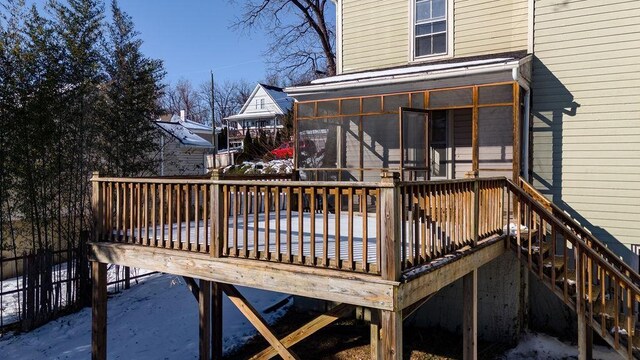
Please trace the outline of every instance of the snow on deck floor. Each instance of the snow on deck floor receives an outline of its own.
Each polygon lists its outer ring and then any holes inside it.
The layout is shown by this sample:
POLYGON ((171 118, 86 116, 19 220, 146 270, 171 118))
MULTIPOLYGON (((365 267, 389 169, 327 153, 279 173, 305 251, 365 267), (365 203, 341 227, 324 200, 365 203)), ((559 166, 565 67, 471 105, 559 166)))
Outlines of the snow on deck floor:
MULTIPOLYGON (((296 212, 292 212, 290 225, 292 240, 291 254, 297 254, 300 241, 302 237, 303 255, 310 256, 312 213, 302 213, 302 219, 303 231, 301 237, 299 230, 300 215, 296 212)), ((279 218, 271 211, 269 219, 269 251, 276 253, 276 223, 279 222, 280 228, 280 253, 286 253, 287 220, 283 210, 279 218)), ((181 242, 198 243, 202 246, 205 242, 205 234, 210 233, 210 226, 205 227, 204 221, 192 221, 188 223, 189 237, 187 237, 187 222, 180 223, 181 242), (196 226, 198 231, 196 236, 196 226)), ((362 215, 353 213, 353 251, 354 261, 361 261, 363 256, 364 219, 362 215)), ((367 261, 373 264, 376 260, 377 252, 376 246, 377 220, 371 213, 367 218, 366 224, 367 234, 367 261)), ((237 247, 241 249, 244 245, 244 235, 245 223, 243 217, 240 213, 237 217, 237 234, 234 228, 234 218, 230 217, 228 229, 229 247, 237 241, 237 247)), ((314 221, 315 229, 315 257, 322 257, 324 249, 323 239, 324 229, 324 214, 316 213, 314 221)), ((340 259, 347 259, 348 253, 348 239, 349 219, 344 212, 339 220, 340 230, 340 259)), ((328 230, 327 234, 328 244, 328 253, 330 258, 335 258, 336 232, 336 221, 335 214, 327 214, 328 230)), ((255 223, 253 214, 249 214, 247 222, 247 243, 249 251, 254 250, 255 223)), ((265 216, 262 212, 258 217, 258 249, 262 252, 265 248, 265 216)), ((163 238, 161 231, 163 226, 157 226, 154 233, 153 228, 150 229, 150 237, 159 240, 163 238)), ((174 223, 171 230, 173 240, 177 242, 178 224, 174 223)), ((164 225, 164 240, 169 241, 169 225, 164 225)), ((141 237, 146 238, 146 229, 142 228, 141 237)), ((137 235, 138 231, 134 228, 133 235, 137 235)))
MULTIPOLYGON (((139 284, 109 298, 108 303, 108 359, 198 359, 198 307, 195 299, 180 276, 155 274, 139 280, 139 284)), ((89 359, 91 355, 91 308, 85 308, 79 312, 55 320, 31 332, 19 335, 11 334, 0 336, 0 359, 89 359)), ((223 324, 225 353, 235 349, 257 333, 253 327, 225 296, 223 304, 224 312, 223 324)), ((265 315, 264 310, 288 297, 283 294, 239 287, 240 292, 263 314, 268 322, 272 323, 283 315, 290 304, 265 315)))

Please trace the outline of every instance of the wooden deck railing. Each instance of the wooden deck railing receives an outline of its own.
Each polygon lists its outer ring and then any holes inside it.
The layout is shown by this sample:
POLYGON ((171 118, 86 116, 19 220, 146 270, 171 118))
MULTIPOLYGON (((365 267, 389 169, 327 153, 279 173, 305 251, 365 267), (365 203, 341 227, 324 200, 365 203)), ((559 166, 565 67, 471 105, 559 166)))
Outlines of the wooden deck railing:
POLYGON ((640 301, 640 289, 636 281, 638 275, 608 250, 596 239, 591 236, 586 236, 586 230, 578 228, 567 219, 559 216, 559 209, 550 203, 541 201, 530 195, 531 189, 522 188, 511 181, 507 181, 509 193, 514 198, 515 210, 513 216, 516 229, 513 237, 518 255, 541 280, 568 305, 578 313, 579 319, 586 321, 586 326, 592 327, 617 350, 630 358, 639 358, 640 338, 635 333, 636 312, 640 301))
POLYGON ((270 261, 375 274, 397 280, 403 271, 451 253, 484 237, 500 232, 503 226, 504 179, 472 179, 432 182, 401 182, 392 175, 385 176, 381 182, 321 182, 242 180, 223 180, 196 178, 108 178, 95 175, 93 194, 97 241, 123 242, 146 246, 211 254, 216 257, 231 257, 270 261))

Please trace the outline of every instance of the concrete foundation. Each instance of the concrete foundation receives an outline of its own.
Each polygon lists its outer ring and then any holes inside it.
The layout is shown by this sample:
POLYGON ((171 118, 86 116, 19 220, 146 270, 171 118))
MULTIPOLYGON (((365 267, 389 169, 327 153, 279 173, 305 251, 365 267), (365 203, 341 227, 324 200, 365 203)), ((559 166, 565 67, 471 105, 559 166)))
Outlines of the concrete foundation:
MULTIPOLYGON (((523 297, 527 292, 528 275, 526 271, 521 271, 521 264, 512 252, 508 252, 485 266, 479 268, 478 279, 478 336, 480 340, 516 343, 525 325, 526 301, 523 297)), ((462 333, 462 278, 442 290, 420 308, 412 317, 407 320, 410 325, 421 327, 439 327, 455 333, 462 333)))

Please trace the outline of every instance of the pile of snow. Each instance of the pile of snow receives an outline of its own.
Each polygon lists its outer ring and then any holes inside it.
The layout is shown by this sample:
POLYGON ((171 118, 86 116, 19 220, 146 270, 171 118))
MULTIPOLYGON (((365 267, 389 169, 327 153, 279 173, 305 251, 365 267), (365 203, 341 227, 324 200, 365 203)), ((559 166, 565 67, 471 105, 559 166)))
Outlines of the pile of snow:
MULTIPOLYGON (((107 358, 112 359, 198 359, 198 306, 195 298, 179 276, 159 274, 154 274, 139 280, 139 284, 110 297, 108 303, 108 333, 107 358)), ((86 308, 77 313, 63 317, 28 333, 20 334, 7 334, 0 338, 0 359, 88 359, 91 355, 91 308, 86 308)), ((224 297, 223 337, 225 354, 232 351, 257 334, 253 327, 226 297, 224 297)), ((293 301, 287 300, 286 305, 275 310, 269 309, 274 305, 288 299, 288 295, 246 288, 239 288, 240 292, 262 313, 268 323, 272 323, 284 315, 293 301)))
MULTIPOLYGON (((542 334, 527 333, 516 347, 512 349, 499 358, 503 360, 530 359, 538 359, 542 360, 553 359, 577 359, 578 353, 577 346, 562 342, 556 338, 548 335, 542 334)), ((593 359, 619 359, 619 355, 612 349, 603 346, 593 345, 593 359)))
POLYGON ((253 175, 264 174, 291 174, 293 171, 293 159, 275 159, 267 162, 261 161, 249 162, 251 161, 246 161, 239 165, 231 165, 223 169, 224 174, 225 173, 233 172, 235 174, 253 175))

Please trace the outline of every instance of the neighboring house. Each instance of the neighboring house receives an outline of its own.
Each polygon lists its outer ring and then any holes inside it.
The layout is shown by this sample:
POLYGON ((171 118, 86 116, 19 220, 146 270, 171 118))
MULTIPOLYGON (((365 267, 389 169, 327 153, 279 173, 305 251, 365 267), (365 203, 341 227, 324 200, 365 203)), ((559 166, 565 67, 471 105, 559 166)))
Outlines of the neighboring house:
POLYGON ((166 120, 161 119, 155 122, 159 129, 160 155, 160 161, 157 173, 161 176, 192 175, 206 174, 208 168, 207 155, 211 154, 213 150, 213 146, 211 142, 212 136, 212 128, 208 126, 191 121, 185 118, 183 113, 181 117, 173 115, 170 119, 166 120))
POLYGON ((260 131, 264 132, 270 136, 275 136, 276 132, 284 127, 283 118, 292 109, 293 99, 286 94, 281 88, 259 83, 255 88, 241 109, 238 114, 224 118, 228 123, 230 147, 242 147, 242 140, 248 131, 252 137, 258 136, 260 131))
POLYGON ((637 257, 628 251, 640 243, 640 100, 637 89, 640 84, 640 1, 505 0, 495 1, 453 0, 334 0, 337 9, 336 34, 337 75, 285 90, 297 100, 296 123, 298 140, 312 134, 325 138, 317 145, 316 161, 308 161, 298 153, 296 166, 311 178, 332 179, 377 180, 382 169, 400 171, 405 179, 436 178, 450 179, 472 176, 523 176, 637 268, 637 257), (414 108, 399 112, 399 107, 414 108))

